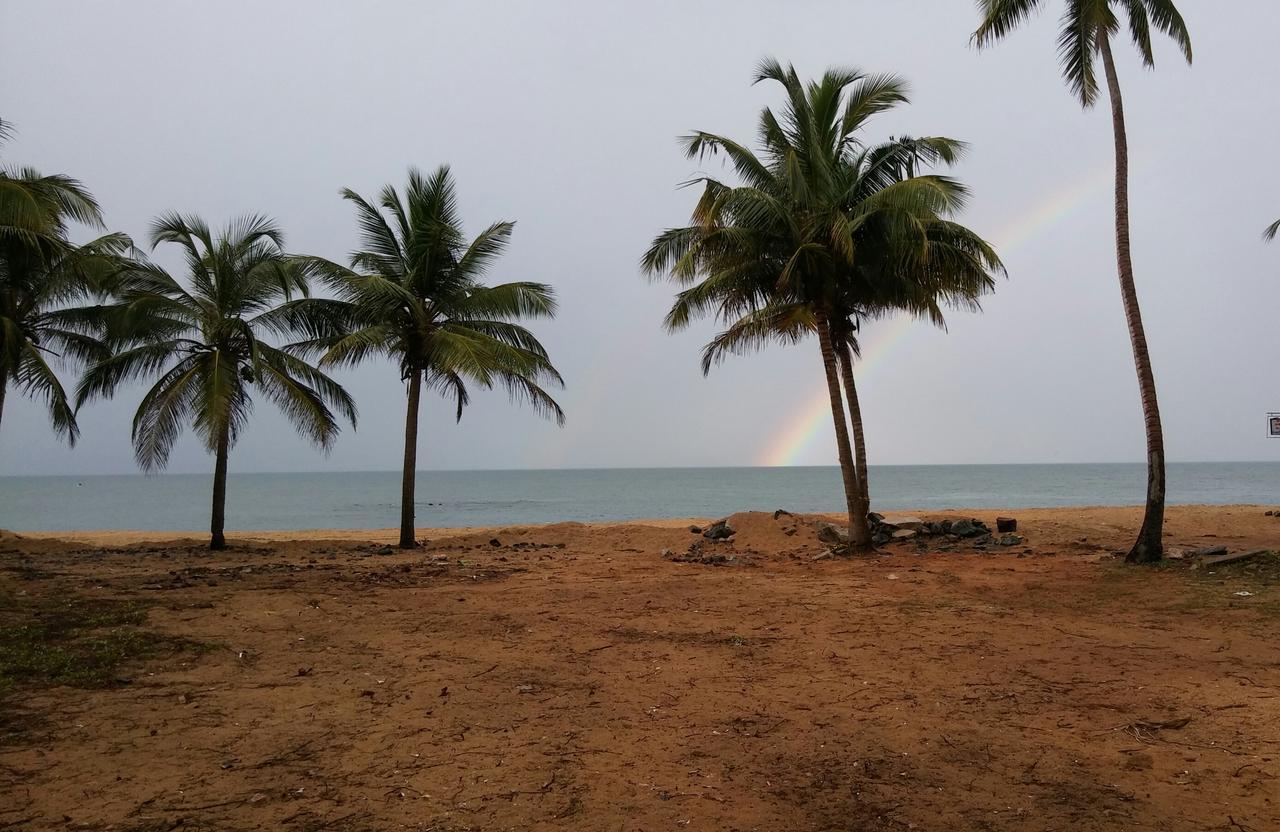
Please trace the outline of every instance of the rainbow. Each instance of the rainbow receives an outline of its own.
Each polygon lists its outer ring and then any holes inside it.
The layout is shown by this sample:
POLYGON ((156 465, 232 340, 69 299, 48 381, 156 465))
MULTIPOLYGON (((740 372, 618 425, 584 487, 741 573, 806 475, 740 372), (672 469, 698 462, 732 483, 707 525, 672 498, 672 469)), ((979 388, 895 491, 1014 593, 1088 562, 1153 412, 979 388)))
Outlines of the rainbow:
MULTIPOLYGON (((993 237, 996 250, 1003 256, 1023 245, 1045 230, 1057 224, 1091 200, 1105 193, 1113 185, 1113 166, 1109 162, 1088 176, 1079 178, 1071 185, 1053 194, 1028 211, 1022 212, 993 237)), ((809 451, 834 430, 825 379, 816 391, 797 408, 764 446, 756 463, 763 466, 781 466, 796 465, 809 451)), ((872 372, 888 353, 911 332, 914 320, 898 316, 863 342, 862 358, 858 363, 859 379, 872 372)), ((1146 162, 1145 156, 1139 161, 1146 162)))

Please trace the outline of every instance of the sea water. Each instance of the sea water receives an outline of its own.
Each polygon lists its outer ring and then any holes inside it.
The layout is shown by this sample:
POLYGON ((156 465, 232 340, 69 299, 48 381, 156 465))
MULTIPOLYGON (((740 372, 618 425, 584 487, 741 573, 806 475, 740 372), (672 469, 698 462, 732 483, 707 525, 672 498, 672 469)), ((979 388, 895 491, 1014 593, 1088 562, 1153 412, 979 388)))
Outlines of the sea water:
MULTIPOLYGON (((744 510, 838 512, 844 507, 839 470, 833 467, 421 471, 417 475, 416 518, 421 527, 489 526, 574 521, 588 522, 645 518, 717 517, 744 510)), ((1140 504, 1145 496, 1145 466, 1138 464, 1057 464, 1041 465, 873 466, 869 472, 875 510, 922 510, 956 508, 1003 508, 1140 504)), ((207 475, 164 475, 0 477, 0 528, 35 531, 131 529, 144 530, 198 530, 208 528, 212 478, 207 475)), ((400 472, 234 473, 228 477, 227 528, 241 530, 393 527, 399 523, 400 472)), ((1280 507, 1280 462, 1260 463, 1173 463, 1168 467, 1168 498, 1173 504, 1261 504, 1280 507)))

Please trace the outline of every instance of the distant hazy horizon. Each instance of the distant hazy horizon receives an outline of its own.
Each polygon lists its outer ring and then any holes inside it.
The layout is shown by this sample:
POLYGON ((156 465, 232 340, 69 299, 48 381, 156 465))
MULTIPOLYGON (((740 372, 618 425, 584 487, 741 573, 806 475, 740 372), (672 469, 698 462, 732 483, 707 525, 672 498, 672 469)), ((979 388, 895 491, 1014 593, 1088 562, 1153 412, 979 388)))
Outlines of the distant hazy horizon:
MULTIPOLYGON (((285 228, 287 249, 343 260, 356 243, 356 225, 339 187, 366 193, 404 181, 407 168, 452 164, 469 234, 500 218, 517 221, 511 249, 492 272, 492 280, 535 279, 555 286, 562 313, 533 327, 567 380, 562 430, 494 393, 478 393, 459 426, 440 399, 424 401, 419 460, 421 470, 506 470, 836 463, 816 343, 731 359, 703 378, 698 349, 716 329, 709 321, 673 338, 660 327, 674 289, 641 277, 638 260, 654 233, 687 220, 697 195, 677 185, 711 166, 684 159, 676 137, 703 128, 752 142, 759 108, 779 102, 777 90, 749 83, 757 61, 772 54, 811 77, 836 64, 902 74, 914 87, 912 104, 872 122, 868 136, 943 134, 966 140, 971 152, 952 172, 974 191, 962 221, 995 242, 1010 271, 980 314, 952 313, 949 334, 920 323, 874 322, 866 328, 859 384, 872 464, 1029 464, 1142 461, 1145 447, 1137 384, 1115 276, 1109 108, 1081 111, 1059 76, 1054 4, 1006 41, 979 54, 968 42, 978 18, 975 2, 891 4, 869 0, 814 0, 780 23, 777 2, 605 4, 576 0, 531 4, 302 2, 202 4, 140 0, 126 4, 9 0, 0 5, 0 117, 17 129, 0 161, 78 177, 100 198, 110 227, 145 241, 149 221, 164 210, 195 211, 216 224, 248 211, 270 214, 285 228)), ((1259 151, 1259 138, 1280 133, 1280 97, 1273 93, 1280 6, 1266 0, 1238 0, 1226 16, 1208 4, 1182 4, 1195 44, 1195 65, 1187 68, 1168 42, 1158 41, 1156 72, 1144 71, 1128 44, 1118 52, 1133 156, 1132 211, 1135 268, 1171 460, 1280 460, 1280 441, 1265 438, 1263 416, 1280 408, 1273 356, 1280 355, 1275 301, 1280 280, 1280 244, 1264 245, 1261 230, 1280 215, 1280 164, 1259 151)), ((360 404, 360 428, 344 432, 328 457, 314 451, 263 401, 229 462, 233 472, 397 470, 403 453, 404 391, 396 367, 384 361, 337 374, 360 404)), ((82 411, 83 441, 73 450, 56 441, 41 408, 10 390, 0 428, 0 475, 134 473, 129 424, 143 387, 82 411)), ((173 473, 207 473, 214 464, 188 432, 172 454, 173 473)))

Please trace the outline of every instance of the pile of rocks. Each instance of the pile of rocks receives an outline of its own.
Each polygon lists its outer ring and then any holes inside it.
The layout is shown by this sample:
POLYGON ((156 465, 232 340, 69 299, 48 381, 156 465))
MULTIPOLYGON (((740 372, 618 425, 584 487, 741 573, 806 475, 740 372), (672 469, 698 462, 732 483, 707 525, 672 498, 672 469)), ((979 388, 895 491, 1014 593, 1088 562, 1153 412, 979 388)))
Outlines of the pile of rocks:
MULTIPOLYGON (((954 520, 926 521, 911 517, 895 517, 891 523, 881 514, 873 512, 868 514, 872 543, 876 546, 883 546, 892 542, 924 538, 944 538, 950 541, 966 540, 977 546, 992 544, 1000 546, 1015 546, 1023 543, 1025 539, 1016 533, 1017 523, 1013 518, 998 518, 996 534, 983 521, 975 518, 966 518, 954 520)), ((846 529, 830 524, 823 524, 818 531, 819 541, 834 546, 848 545, 848 535, 846 529)))

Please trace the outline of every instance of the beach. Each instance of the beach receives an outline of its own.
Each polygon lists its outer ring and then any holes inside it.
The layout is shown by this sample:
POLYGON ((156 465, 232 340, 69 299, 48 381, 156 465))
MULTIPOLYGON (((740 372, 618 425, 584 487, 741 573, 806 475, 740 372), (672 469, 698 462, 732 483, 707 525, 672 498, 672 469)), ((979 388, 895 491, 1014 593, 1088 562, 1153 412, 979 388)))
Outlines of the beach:
POLYGON ((88 686, 27 683, 5 698, 1 826, 29 829, 835 829, 1268 829, 1280 826, 1274 786, 1280 774, 1280 603, 1275 556, 1201 566, 1194 552, 1215 545, 1238 553, 1280 545, 1280 519, 1272 506, 1176 506, 1169 509, 1165 544, 1176 557, 1160 569, 1127 568, 1119 561, 1141 516, 1141 508, 1075 508, 921 512, 924 521, 1016 518, 1018 542, 940 536, 896 541, 874 556, 833 558, 818 537, 824 517, 750 512, 727 518, 736 534, 718 543, 688 530, 721 518, 420 531, 420 550, 389 550, 395 531, 229 532, 230 550, 210 554, 203 536, 142 532, 4 535, 0 540, 0 583, 8 631, 75 606, 132 604, 124 631, 155 644, 88 686))

